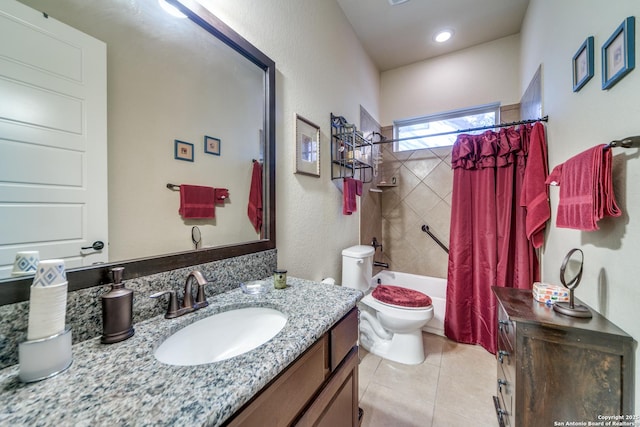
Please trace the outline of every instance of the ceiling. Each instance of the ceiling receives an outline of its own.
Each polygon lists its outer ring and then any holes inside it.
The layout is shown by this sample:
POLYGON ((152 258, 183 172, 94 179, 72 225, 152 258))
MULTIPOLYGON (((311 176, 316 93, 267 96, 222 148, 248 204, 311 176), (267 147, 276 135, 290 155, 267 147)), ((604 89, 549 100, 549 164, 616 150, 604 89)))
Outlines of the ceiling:
POLYGON ((392 7, 387 0, 337 0, 364 47, 380 71, 384 71, 515 34, 519 33, 530 0, 412 0, 392 7), (441 44, 432 40, 435 33, 444 28, 453 29, 455 34, 449 41, 441 44))

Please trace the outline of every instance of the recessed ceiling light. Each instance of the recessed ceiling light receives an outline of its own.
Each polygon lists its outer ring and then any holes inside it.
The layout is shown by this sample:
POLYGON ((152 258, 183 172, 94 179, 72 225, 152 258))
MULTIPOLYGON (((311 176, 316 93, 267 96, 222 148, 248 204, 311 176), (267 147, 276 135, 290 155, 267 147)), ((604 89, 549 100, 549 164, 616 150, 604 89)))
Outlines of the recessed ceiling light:
POLYGON ((447 41, 453 36, 454 32, 450 29, 445 29, 447 30, 442 30, 435 34, 433 40, 439 43, 442 43, 447 41))
POLYGON ((158 0, 159 5, 161 6, 164 11, 175 17, 180 18, 186 18, 187 16, 181 12, 178 8, 166 2, 166 0, 158 0))
POLYGON ((393 6, 408 2, 410 0, 388 0, 389 4, 392 6, 393 6))

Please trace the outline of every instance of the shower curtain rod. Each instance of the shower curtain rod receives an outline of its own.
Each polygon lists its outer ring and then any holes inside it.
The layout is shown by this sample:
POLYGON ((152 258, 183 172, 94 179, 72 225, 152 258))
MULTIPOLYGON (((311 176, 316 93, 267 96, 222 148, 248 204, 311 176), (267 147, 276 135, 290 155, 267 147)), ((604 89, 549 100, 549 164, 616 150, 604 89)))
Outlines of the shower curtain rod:
MULTIPOLYGON (((409 140, 415 139, 432 137, 464 133, 482 130, 488 130, 498 128, 508 127, 513 126, 538 122, 548 122, 548 116, 543 116, 545 117, 534 119, 530 119, 505 123, 498 124, 479 127, 460 130, 457 130, 425 135, 418 136, 414 136, 403 138, 388 140, 384 140, 376 142, 372 142, 372 144, 380 144, 404 141, 409 140)), ((377 132, 373 133, 383 136, 377 132)))

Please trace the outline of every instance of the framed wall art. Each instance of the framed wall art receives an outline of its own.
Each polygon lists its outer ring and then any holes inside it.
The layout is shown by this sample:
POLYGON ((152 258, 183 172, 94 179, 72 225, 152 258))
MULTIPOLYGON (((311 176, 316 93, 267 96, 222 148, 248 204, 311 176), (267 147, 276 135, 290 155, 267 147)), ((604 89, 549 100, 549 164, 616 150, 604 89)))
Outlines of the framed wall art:
POLYGON ((194 145, 190 143, 178 140, 174 140, 174 153, 175 159, 193 162, 194 160, 194 145))
POLYGON ((320 175, 320 128, 316 125, 308 120, 296 114, 296 125, 295 123, 296 136, 295 140, 296 146, 296 173, 304 174, 319 177, 320 175))
POLYGON ((573 57, 572 63, 573 75, 573 91, 576 92, 580 90, 594 75, 594 36, 589 36, 583 43, 573 57))
POLYGON ((635 67, 635 19, 633 16, 625 19, 604 44, 602 47, 602 90, 610 89, 635 67))
POLYGON ((204 135, 204 151, 209 154, 216 155, 220 156, 221 145, 221 141, 220 139, 204 135))

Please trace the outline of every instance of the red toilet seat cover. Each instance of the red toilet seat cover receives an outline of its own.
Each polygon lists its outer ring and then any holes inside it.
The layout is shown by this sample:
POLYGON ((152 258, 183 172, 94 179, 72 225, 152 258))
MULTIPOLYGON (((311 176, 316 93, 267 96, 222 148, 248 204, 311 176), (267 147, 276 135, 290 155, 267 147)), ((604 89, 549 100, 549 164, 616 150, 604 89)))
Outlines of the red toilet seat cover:
POLYGON ((406 307, 426 307, 431 306, 432 302, 430 297, 421 292, 397 286, 389 285, 378 285, 372 292, 372 297, 383 303, 406 307))

